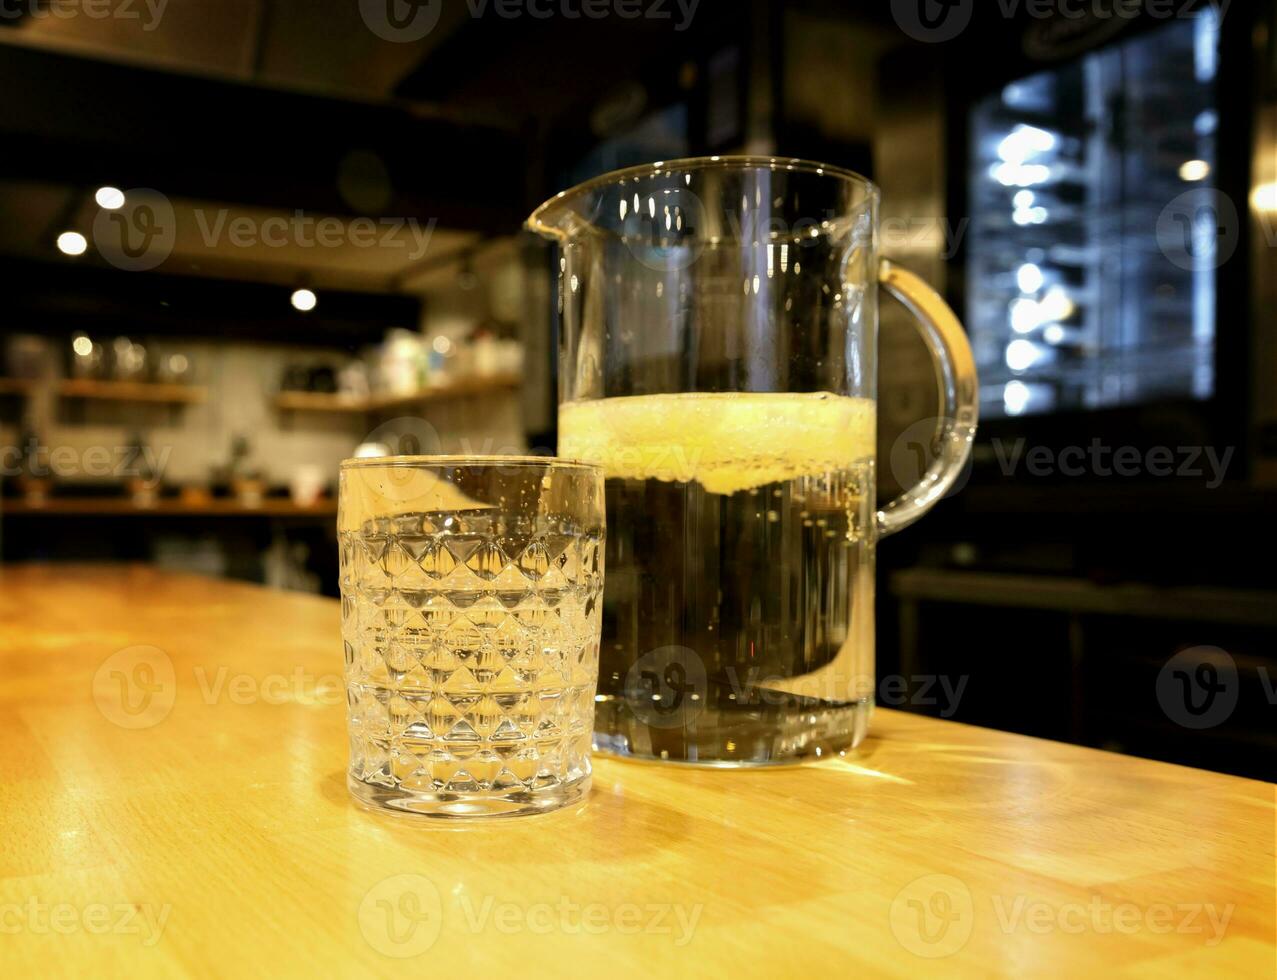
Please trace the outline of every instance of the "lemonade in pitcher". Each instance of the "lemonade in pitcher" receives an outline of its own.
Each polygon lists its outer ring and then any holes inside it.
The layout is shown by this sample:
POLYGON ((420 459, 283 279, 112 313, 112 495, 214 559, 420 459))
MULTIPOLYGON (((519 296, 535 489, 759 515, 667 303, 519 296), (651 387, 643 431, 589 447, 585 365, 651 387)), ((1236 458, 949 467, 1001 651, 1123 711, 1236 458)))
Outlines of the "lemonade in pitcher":
POLYGON ((604 467, 610 524, 595 742, 598 749, 676 761, 762 763, 847 746, 866 722, 873 688, 873 578, 867 523, 874 517, 874 402, 829 394, 684 393, 606 399, 564 404, 560 411, 560 452, 604 467))
POLYGON ((599 464, 604 473, 608 532, 594 747, 639 758, 730 767, 777 763, 843 751, 860 743, 868 726, 874 690, 874 566, 877 540, 917 521, 952 489, 968 457, 977 422, 979 388, 972 352, 957 318, 933 288, 879 254, 879 191, 869 180, 837 166, 792 158, 715 156, 653 163, 605 174, 558 194, 533 211, 526 226, 556 243, 561 455, 599 464), (918 482, 881 507, 875 489, 878 304, 886 293, 910 310, 935 361, 938 405, 929 463, 918 482))

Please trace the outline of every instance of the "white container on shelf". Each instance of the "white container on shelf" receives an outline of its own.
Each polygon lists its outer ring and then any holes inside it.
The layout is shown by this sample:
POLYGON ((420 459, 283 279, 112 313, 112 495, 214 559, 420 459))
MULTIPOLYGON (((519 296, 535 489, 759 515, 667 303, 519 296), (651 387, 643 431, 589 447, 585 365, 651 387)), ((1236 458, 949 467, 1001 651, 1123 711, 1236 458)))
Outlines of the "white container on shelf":
POLYGON ((418 334, 405 330, 390 330, 383 345, 379 366, 380 382, 384 393, 398 395, 409 395, 421 389, 426 354, 423 338, 418 334))
POLYGON ((475 374, 482 377, 495 376, 501 372, 500 361, 501 353, 499 343, 494 337, 484 336, 475 340, 472 346, 473 368, 475 374))
POLYGON ((325 483, 325 472, 322 467, 312 464, 303 464, 295 468, 290 481, 290 493, 293 503, 300 507, 310 507, 316 504, 324 491, 325 483))

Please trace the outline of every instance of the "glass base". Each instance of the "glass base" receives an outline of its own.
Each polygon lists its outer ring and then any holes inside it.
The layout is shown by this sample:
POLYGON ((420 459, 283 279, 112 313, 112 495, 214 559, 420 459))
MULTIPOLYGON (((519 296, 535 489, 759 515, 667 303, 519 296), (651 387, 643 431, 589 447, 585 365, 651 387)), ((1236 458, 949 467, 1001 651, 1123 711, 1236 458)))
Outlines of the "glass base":
POLYGON ((583 800, 589 791, 591 778, 588 774, 570 782, 565 782, 543 790, 493 793, 420 792, 366 783, 347 775, 347 785, 356 802, 367 808, 379 811, 426 817, 463 820, 467 819, 516 816, 550 812, 583 800))
POLYGON ((873 709, 872 699, 840 705, 796 710, 714 712, 708 709, 691 728, 661 728, 643 724, 620 702, 597 704, 593 748, 598 753, 622 758, 706 767, 735 768, 784 765, 841 755, 860 744, 867 733, 873 709))

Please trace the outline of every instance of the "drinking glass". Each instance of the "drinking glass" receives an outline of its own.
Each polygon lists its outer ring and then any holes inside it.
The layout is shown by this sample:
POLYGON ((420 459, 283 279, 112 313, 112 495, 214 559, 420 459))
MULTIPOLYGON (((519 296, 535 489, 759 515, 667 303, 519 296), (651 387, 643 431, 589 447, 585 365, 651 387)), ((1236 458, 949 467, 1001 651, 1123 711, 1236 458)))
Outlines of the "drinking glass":
POLYGON ((588 464, 536 457, 391 457, 348 460, 341 466, 339 503, 340 579, 350 751, 348 786, 358 802, 418 814, 455 817, 544 812, 583 798, 590 784, 590 741, 597 677, 605 528, 601 470, 588 464))
POLYGON ((977 421, 977 379, 969 345, 957 319, 934 290, 878 255, 878 188, 858 174, 818 163, 768 157, 715 157, 656 163, 608 174, 560 194, 532 213, 528 227, 558 242, 560 283, 560 452, 604 466, 609 532, 595 747, 623 755, 728 766, 778 762, 847 749, 865 735, 874 695, 874 559, 878 538, 913 523, 952 487, 968 456, 977 421), (934 357, 940 400, 932 463, 919 484, 879 510, 875 489, 878 292, 880 285, 912 311, 934 357))

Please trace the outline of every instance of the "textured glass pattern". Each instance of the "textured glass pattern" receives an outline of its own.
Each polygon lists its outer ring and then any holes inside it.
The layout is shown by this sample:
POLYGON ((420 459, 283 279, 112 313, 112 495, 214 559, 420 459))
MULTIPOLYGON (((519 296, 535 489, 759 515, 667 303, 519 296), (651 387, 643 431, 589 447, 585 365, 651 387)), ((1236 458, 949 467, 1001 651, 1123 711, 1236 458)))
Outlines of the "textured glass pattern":
POLYGON ((583 527, 567 516, 511 514, 495 508, 469 511, 417 512, 364 519, 359 529, 340 532, 343 637, 349 714, 350 778, 375 792, 454 805, 456 814, 491 795, 514 805, 554 799, 566 789, 588 781, 603 580, 602 527, 583 527))

